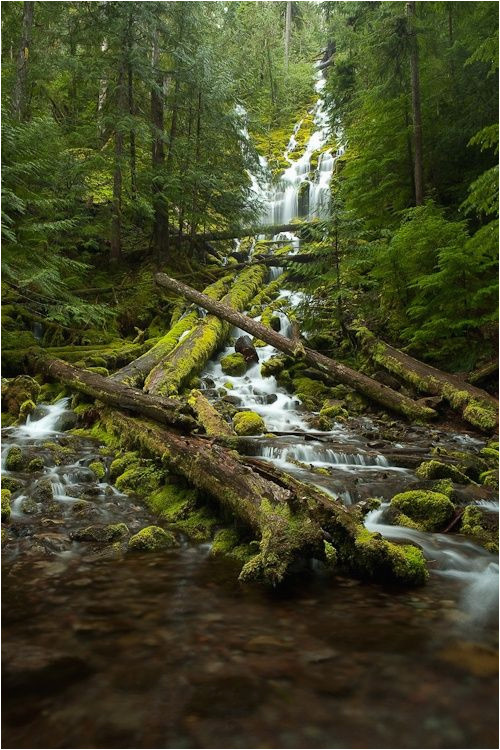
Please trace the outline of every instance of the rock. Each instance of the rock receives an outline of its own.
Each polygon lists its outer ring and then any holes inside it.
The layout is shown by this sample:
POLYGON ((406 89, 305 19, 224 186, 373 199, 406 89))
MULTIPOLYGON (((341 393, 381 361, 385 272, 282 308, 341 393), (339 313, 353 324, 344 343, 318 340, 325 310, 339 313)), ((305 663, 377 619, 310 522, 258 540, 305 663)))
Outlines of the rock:
POLYGON ((287 359, 285 355, 277 355, 270 358, 261 364, 260 372, 262 377, 268 377, 273 376, 281 372, 285 368, 287 359))
POLYGON ((100 461, 94 461, 89 464, 89 468, 94 474, 97 479, 100 480, 104 478, 106 474, 106 468, 104 464, 100 461))
POLYGON ((11 509, 10 504, 11 494, 10 490, 6 489, 1 489, 1 522, 9 521, 11 513, 11 509))
POLYGON ((31 497, 34 502, 49 502, 53 501, 53 491, 51 482, 47 479, 39 479, 36 483, 31 493, 31 497))
POLYGON ((436 531, 443 528, 453 517, 455 509, 453 504, 447 496, 438 492, 422 490, 414 490, 395 495, 391 501, 391 510, 397 511, 395 520, 397 524, 426 531, 436 531))
POLYGON ((129 533, 128 527, 123 522, 118 524, 100 525, 92 525, 72 532, 71 538, 77 541, 85 541, 101 543, 109 543, 126 537, 129 533))
POLYGON ((434 460, 422 462, 416 471, 416 475, 421 479, 444 479, 448 478, 459 484, 467 484, 471 482, 470 478, 456 467, 450 464, 447 464, 434 460))
POLYGON ((38 694, 48 695, 62 691, 71 684, 89 676, 91 670, 86 661, 72 654, 67 654, 50 649, 34 645, 26 641, 11 641, 5 649, 3 655, 3 686, 10 696, 17 695, 22 699, 31 694, 38 694))
POLYGON ((62 413, 59 417, 56 423, 55 427, 58 431, 63 432, 73 428, 76 426, 78 418, 76 414, 69 410, 62 413))
POLYGON ((328 647, 302 652, 302 659, 308 663, 318 663, 330 660, 338 656, 338 651, 328 647))
MULTIPOLYGON (((22 405, 31 402, 34 408, 37 399, 40 392, 40 385, 32 378, 28 376, 22 375, 2 383, 2 410, 6 410, 12 415, 16 417, 18 416, 22 405)), ((26 406, 25 405, 26 414, 29 413, 26 406)))
POLYGON ((29 462, 27 467, 27 471, 32 472, 37 472, 42 471, 45 467, 44 460, 40 457, 35 457, 29 462))
POLYGON ((220 363, 223 371, 226 374, 234 376, 241 376, 247 371, 247 363, 242 353, 234 353, 226 356, 222 358, 220 363))
POLYGON ((256 350, 249 336, 243 335, 238 338, 235 343, 235 352, 242 354, 246 363, 256 362, 260 361, 256 350))
POLYGON ((266 431, 265 423, 261 416, 256 413, 251 411, 239 412, 234 415, 233 420, 233 426, 237 435, 242 436, 246 436, 262 434, 266 431))
POLYGON ((21 471, 24 467, 26 463, 26 459, 20 447, 18 446, 12 446, 9 450, 6 458, 6 462, 5 466, 8 471, 21 471))
POLYGON ((21 512, 27 515, 33 515, 38 512, 39 508, 37 502, 29 497, 22 500, 20 504, 20 508, 21 512))
POLYGON ((24 483, 20 480, 16 478, 7 476, 2 476, 1 481, 1 488, 10 490, 11 493, 15 493, 20 490, 24 487, 24 483))
POLYGON ((129 541, 129 549, 143 551, 159 551, 177 546, 177 542, 173 534, 157 526, 149 526, 144 528, 136 534, 131 537, 129 541))
POLYGON ((485 645, 473 642, 465 641, 459 641, 452 644, 438 653, 438 658, 458 668, 459 670, 471 673, 475 676, 485 678, 495 676, 498 672, 498 653, 493 649, 485 645))

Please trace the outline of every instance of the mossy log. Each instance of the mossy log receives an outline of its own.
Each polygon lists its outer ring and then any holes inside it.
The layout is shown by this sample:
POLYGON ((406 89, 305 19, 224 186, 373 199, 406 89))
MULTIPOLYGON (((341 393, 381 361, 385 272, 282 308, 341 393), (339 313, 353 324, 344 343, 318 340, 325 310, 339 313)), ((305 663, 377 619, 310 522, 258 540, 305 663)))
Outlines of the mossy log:
POLYGON ((217 302, 191 288, 169 277, 165 274, 160 273, 156 275, 157 283, 203 307, 213 314, 246 331, 292 357, 299 355, 308 363, 329 375, 334 381, 350 386, 370 399, 393 411, 397 412, 411 419, 429 419, 437 415, 435 411, 422 405, 361 373, 306 347, 301 346, 301 350, 297 352, 297 342, 286 338, 269 328, 239 312, 224 302, 217 302))
POLYGON ((193 417, 191 408, 185 403, 178 400, 149 396, 145 394, 140 390, 115 382, 110 378, 91 371, 76 367, 61 360, 50 358, 42 353, 34 351, 31 360, 32 368, 48 377, 55 379, 73 389, 86 394, 106 404, 142 415, 163 424, 169 424, 187 430, 193 429, 198 425, 193 417))
POLYGON ((103 423, 108 431, 129 448, 158 459, 169 468, 182 475, 193 485, 218 503, 223 513, 255 533, 259 540, 259 552, 244 565, 239 578, 244 581, 257 580, 276 585, 290 573, 298 561, 314 558, 325 559, 325 540, 334 547, 337 558, 345 569, 364 578, 418 585, 425 581, 427 573, 420 551, 415 548, 394 545, 365 530, 356 515, 341 503, 263 462, 242 459, 236 452, 200 436, 193 435, 185 436, 147 421, 134 418, 113 410, 102 414, 103 423))
POLYGON ((255 236, 262 234, 269 235, 274 235, 283 232, 291 231, 292 232, 299 232, 301 228, 316 223, 314 222, 297 222, 281 225, 264 225, 245 228, 235 228, 227 230, 211 232, 195 235, 196 240, 212 242, 212 241, 225 240, 255 236))
MULTIPOLYGON (((139 357, 126 365, 111 376, 113 380, 132 386, 141 387, 149 373, 176 348, 182 338, 187 336, 197 325, 199 321, 199 312, 194 309, 186 312, 165 335, 158 340, 155 345, 139 357)), ((204 294, 214 299, 218 299, 223 296, 234 277, 228 274, 209 286, 204 290, 204 294)))
MULTIPOLYGON (((188 384, 190 379, 199 374, 205 365, 229 335, 230 325, 216 315, 207 315, 199 321, 186 337, 151 370, 144 384, 144 390, 149 393, 165 396, 175 395, 180 388, 188 384)), ((229 305, 236 310, 243 310, 249 305, 265 281, 267 274, 267 267, 260 265, 255 265, 239 274, 230 289, 220 302, 205 294, 197 292, 200 298, 220 304, 225 308, 229 305)))
POLYGON ((379 339, 365 327, 359 327, 357 331, 357 335, 364 349, 368 351, 373 360, 412 385, 421 392, 443 397, 450 405, 454 409, 460 412, 464 420, 476 427, 487 432, 494 430, 498 424, 498 400, 485 391, 474 386, 458 376, 440 370, 422 362, 387 344, 379 339))

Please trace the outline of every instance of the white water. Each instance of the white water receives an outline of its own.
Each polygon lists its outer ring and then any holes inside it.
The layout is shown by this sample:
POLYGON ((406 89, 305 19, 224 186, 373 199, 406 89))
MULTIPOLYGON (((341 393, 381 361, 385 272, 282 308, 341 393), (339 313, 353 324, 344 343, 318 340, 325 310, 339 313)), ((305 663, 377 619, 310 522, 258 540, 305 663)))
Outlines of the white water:
POLYGON ((17 428, 16 431, 19 436, 30 438, 38 438, 57 433, 57 426, 61 416, 68 408, 69 398, 63 398, 52 405, 47 407, 46 414, 39 419, 34 419, 29 415, 25 424, 17 428))
MULTIPOLYGON (((498 607, 499 566, 491 554, 477 545, 462 538, 448 534, 430 533, 384 523, 383 518, 389 503, 383 503, 379 508, 369 513, 365 519, 365 526, 369 531, 381 533, 385 538, 414 543, 421 548, 427 560, 432 561, 433 569, 437 575, 457 580, 463 584, 462 605, 469 615, 471 620, 478 623, 482 622, 495 613, 498 607)), ((498 503, 495 508, 498 512, 498 503)))

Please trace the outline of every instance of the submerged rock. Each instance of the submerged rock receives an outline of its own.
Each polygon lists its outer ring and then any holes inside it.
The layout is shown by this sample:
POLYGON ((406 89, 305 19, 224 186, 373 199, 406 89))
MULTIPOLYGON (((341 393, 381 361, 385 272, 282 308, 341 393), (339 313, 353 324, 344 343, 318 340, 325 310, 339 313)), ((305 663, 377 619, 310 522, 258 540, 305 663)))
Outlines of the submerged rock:
POLYGON ((118 524, 100 525, 92 525, 75 531, 71 534, 71 538, 77 541, 85 541, 101 543, 109 543, 126 537, 129 533, 128 527, 123 522, 118 524))
POLYGON ((32 501, 39 502, 51 502, 53 499, 53 490, 52 485, 49 479, 41 479, 37 481, 31 493, 32 501))

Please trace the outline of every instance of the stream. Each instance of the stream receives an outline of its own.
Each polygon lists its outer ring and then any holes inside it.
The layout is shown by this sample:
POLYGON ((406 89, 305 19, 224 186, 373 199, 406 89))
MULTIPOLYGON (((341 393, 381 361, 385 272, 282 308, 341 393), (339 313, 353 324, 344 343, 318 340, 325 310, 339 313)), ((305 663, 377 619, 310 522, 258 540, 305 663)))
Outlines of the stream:
MULTIPOLYGON (((12 515, 3 556, 3 747, 28 748, 286 748, 497 748, 498 598, 498 559, 459 534, 432 534, 390 525, 385 521, 386 502, 365 517, 366 527, 391 539, 415 542, 428 558, 431 575, 427 586, 411 591, 356 581, 312 565, 311 570, 276 592, 239 585, 234 563, 210 556, 210 545, 181 540, 181 546, 166 553, 119 554, 111 548, 78 541, 78 530, 92 523, 126 523, 131 534, 156 520, 138 499, 118 493, 108 476, 111 457, 101 456, 98 443, 70 434, 75 421, 66 399, 49 406, 40 404, 24 426, 3 429, 2 474, 20 481, 12 497, 12 515), (3 462, 12 444, 43 460, 46 468, 37 472, 6 472, 3 462), (98 479, 88 466, 96 460, 105 462, 106 475, 98 479)), ((388 424, 367 416, 354 417, 325 433, 313 429, 304 406, 272 378, 260 376, 260 363, 277 353, 271 346, 257 348, 260 361, 239 378, 222 373, 219 359, 235 350, 230 345, 207 365, 202 375, 206 395, 214 400, 225 391, 234 404, 260 413, 273 436, 248 437, 248 455, 258 456, 317 486, 347 505, 372 497, 388 498, 416 484, 414 469, 437 446, 478 451, 485 443, 477 436, 412 425, 388 424)), ((302 182, 309 181, 307 216, 323 216, 338 152, 323 151, 315 175, 309 176, 310 155, 328 141, 321 97, 322 78, 316 79, 315 130, 300 159, 292 160, 296 125, 285 155, 290 164, 279 186, 258 185, 270 223, 285 223, 298 215, 302 182)), ((496 514, 499 504, 488 489, 478 487, 474 501, 496 514)), ((293 306, 300 302, 300 295, 284 288, 280 295, 293 306)), ((281 333, 292 334, 287 316, 280 312, 281 333)), ((290 233, 286 238, 297 252, 300 240, 290 233)), ((281 268, 270 271, 278 279, 281 268)))

